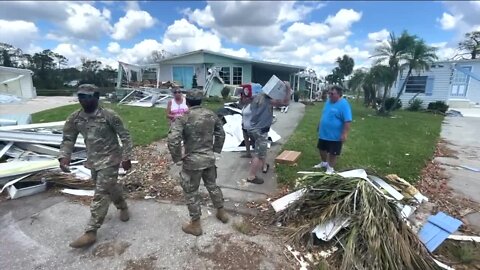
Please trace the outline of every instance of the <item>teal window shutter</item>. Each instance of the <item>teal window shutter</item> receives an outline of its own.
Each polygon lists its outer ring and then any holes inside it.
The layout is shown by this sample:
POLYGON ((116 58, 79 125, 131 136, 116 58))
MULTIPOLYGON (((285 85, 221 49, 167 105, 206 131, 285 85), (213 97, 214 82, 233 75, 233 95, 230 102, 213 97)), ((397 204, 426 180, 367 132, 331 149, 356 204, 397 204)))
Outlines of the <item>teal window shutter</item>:
POLYGON ((428 96, 432 96, 433 92, 434 77, 433 76, 429 76, 427 79, 425 90, 425 95, 428 96))

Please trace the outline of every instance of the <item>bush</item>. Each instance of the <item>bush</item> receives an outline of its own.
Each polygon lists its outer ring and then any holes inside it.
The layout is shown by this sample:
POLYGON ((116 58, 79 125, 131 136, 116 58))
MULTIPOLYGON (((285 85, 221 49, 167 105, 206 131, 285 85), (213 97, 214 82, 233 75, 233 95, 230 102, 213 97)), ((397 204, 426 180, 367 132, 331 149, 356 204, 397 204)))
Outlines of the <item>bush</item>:
POLYGON ((410 102, 409 101, 409 105, 408 110, 413 111, 420 111, 422 108, 423 102, 424 101, 418 98, 416 98, 410 102))
POLYGON ((227 100, 230 94, 230 88, 226 87, 225 87, 221 90, 221 94, 223 98, 224 99, 227 100))
POLYGON ((436 111, 444 113, 448 110, 449 106, 443 101, 437 101, 429 103, 427 109, 429 110, 436 111))
POLYGON ((400 99, 399 98, 395 104, 396 97, 390 97, 385 100, 385 109, 388 111, 393 111, 402 108, 402 103, 400 99))

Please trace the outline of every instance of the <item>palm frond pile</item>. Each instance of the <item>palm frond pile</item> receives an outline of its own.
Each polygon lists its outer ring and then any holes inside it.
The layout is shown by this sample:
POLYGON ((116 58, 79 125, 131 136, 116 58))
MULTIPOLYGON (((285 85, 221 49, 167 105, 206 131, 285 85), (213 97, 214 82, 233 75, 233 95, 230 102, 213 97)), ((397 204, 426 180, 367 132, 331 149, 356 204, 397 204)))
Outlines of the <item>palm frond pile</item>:
POLYGON ((349 218, 349 226, 334 238, 343 249, 339 269, 390 269, 394 270, 407 269, 439 269, 431 255, 420 241, 417 236, 402 219, 396 201, 387 199, 372 183, 360 178, 345 178, 339 175, 327 175, 323 173, 316 173, 306 176, 300 180, 300 187, 306 191, 299 199, 291 203, 287 208, 276 215, 275 221, 286 225, 293 231, 288 239, 295 245, 308 245, 312 236, 312 231, 316 226, 337 218, 349 218))
POLYGON ((76 178, 74 174, 70 174, 64 173, 57 171, 44 171, 31 176, 38 179, 42 179, 47 182, 60 186, 77 189, 91 189, 95 187, 95 184, 90 180, 85 180, 76 178))

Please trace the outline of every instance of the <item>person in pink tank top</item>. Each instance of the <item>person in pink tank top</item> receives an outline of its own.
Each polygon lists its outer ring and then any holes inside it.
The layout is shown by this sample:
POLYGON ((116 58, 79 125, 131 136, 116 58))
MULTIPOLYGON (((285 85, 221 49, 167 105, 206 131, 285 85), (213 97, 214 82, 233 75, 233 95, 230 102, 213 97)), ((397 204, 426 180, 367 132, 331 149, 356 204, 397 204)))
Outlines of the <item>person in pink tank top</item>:
POLYGON ((186 105, 186 101, 181 92, 180 89, 177 88, 173 90, 174 98, 168 102, 167 107, 167 118, 169 119, 170 125, 178 118, 188 112, 188 106, 186 105))

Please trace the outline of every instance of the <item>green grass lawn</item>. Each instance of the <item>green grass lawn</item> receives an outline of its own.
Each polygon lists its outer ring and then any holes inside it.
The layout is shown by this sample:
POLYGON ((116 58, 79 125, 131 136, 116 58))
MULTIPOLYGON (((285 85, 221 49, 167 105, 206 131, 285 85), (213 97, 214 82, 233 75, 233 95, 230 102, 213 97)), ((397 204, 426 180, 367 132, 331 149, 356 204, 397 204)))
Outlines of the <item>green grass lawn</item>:
MULTIPOLYGON (((163 138, 167 135, 169 127, 166 115, 165 109, 159 108, 149 108, 129 106, 104 103, 104 107, 112 109, 118 113, 121 117, 131 133, 132 139, 135 145, 146 145, 163 138)), ((41 123, 66 120, 69 114, 80 108, 80 104, 74 104, 39 112, 32 115, 32 119, 34 123, 41 123)), ((211 101, 206 101, 204 106, 215 111, 219 108, 223 106, 223 103, 211 101)))
MULTIPOLYGON (((166 117, 165 110, 160 108, 148 108, 120 105, 104 103, 104 107, 112 109, 118 113, 121 117, 131 133, 132 139, 135 145, 145 145, 165 137, 168 131, 168 123, 166 117)), ((71 113, 81 106, 78 104, 74 104, 39 112, 32 115, 32 119, 34 123, 39 123, 65 120, 71 113)))
MULTIPOLYGON (((432 156, 434 152, 436 143, 439 137, 440 129, 443 116, 420 112, 395 111, 391 118, 376 116, 374 111, 355 103, 351 103, 353 112, 353 121, 348 139, 343 148, 336 170, 356 168, 364 168, 372 170, 381 175, 394 173, 413 183, 417 180, 421 170, 432 156)), ((294 150, 303 152, 297 166, 278 165, 277 170, 280 183, 288 184, 298 177, 297 171, 306 170, 313 170, 312 166, 320 162, 316 146, 318 138, 316 129, 323 107, 323 103, 306 107, 305 116, 290 139, 284 146, 283 150, 294 150)))

